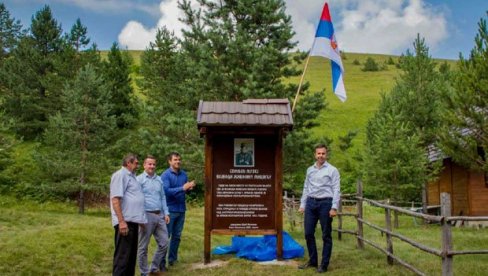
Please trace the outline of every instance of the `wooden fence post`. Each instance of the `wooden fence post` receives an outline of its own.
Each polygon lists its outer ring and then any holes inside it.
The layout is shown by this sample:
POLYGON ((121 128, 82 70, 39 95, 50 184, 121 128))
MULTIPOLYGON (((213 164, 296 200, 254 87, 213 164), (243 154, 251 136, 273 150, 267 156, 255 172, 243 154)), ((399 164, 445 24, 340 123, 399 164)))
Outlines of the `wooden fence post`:
MULTIPOLYGON (((391 215, 391 211, 389 208, 385 208, 385 220, 386 228, 390 233, 392 230, 391 215)), ((386 233, 386 240, 387 248, 386 248, 389 253, 393 254, 393 245, 391 235, 388 233, 386 233)), ((387 256, 387 261, 389 265, 393 265, 394 263, 394 261, 392 257, 391 256, 387 256)), ((387 203, 387 205, 390 205, 390 201, 388 198, 387 203)))
MULTIPOLYGON (((424 182, 422 186, 422 212, 423 214, 427 214, 427 203, 428 199, 427 188, 427 183, 424 182)), ((427 223, 427 220, 423 219, 423 222, 424 224, 427 223)))
POLYGON ((358 226, 357 233, 357 245, 359 249, 363 249, 364 247, 364 243, 362 239, 363 237, 363 224, 361 221, 363 218, 363 201, 362 196, 363 198, 363 192, 362 181, 358 179, 357 186, 357 228, 358 226))
MULTIPOLYGON (((394 228, 397 229, 399 228, 399 214, 395 209, 394 211, 394 228)), ((399 204, 397 203, 397 205, 401 205, 399 204)))
POLYGON ((342 240, 342 225, 343 221, 342 212, 342 199, 339 199, 338 208, 338 214, 339 212, 338 219, 338 240, 342 240))
POLYGON ((447 253, 452 250, 452 241, 451 224, 445 219, 451 216, 451 199, 449 193, 441 193, 440 197, 441 205, 441 216, 445 217, 441 220, 442 230, 442 276, 453 276, 452 264, 453 266, 453 257, 447 253))

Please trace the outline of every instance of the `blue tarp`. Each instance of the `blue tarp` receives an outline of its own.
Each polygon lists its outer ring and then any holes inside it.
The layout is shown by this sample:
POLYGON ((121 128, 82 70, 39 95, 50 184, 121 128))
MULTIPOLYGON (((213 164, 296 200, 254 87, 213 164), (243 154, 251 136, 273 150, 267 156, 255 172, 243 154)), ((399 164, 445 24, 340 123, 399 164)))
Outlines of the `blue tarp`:
MULTIPOLYGON (((276 235, 266 235, 262 237, 242 237, 234 236, 232 239, 232 246, 219 246, 215 247, 212 253, 218 255, 236 253, 236 256, 240 258, 244 258, 255 261, 269 261, 277 258, 276 249, 276 235)), ((283 232, 283 259, 300 258, 304 256, 304 248, 299 244, 287 233, 283 232)))

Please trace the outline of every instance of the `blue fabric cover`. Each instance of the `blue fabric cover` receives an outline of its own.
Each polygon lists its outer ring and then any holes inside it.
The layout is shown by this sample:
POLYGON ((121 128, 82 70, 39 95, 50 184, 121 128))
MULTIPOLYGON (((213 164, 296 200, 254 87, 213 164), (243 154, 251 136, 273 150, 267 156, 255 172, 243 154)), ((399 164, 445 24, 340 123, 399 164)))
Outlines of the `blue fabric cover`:
MULTIPOLYGON (((211 252, 216 255, 235 253, 237 257, 257 261, 268 261, 276 259, 276 241, 277 243, 276 235, 266 235, 262 237, 244 237, 234 236, 232 239, 232 246, 218 246, 211 252)), ((287 232, 283 232, 283 258, 285 259, 300 258, 304 256, 304 248, 293 239, 287 232)))

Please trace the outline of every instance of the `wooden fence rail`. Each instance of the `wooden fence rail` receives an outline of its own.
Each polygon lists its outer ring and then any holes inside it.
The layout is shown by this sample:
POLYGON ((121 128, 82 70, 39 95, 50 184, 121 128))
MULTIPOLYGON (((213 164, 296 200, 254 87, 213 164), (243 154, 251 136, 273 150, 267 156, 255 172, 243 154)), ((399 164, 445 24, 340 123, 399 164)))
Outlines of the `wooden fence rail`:
POLYGON ((453 256, 457 255, 478 254, 488 254, 488 249, 484 250, 474 250, 452 251, 452 222, 457 221, 488 221, 488 217, 451 216, 451 206, 450 195, 447 193, 441 193, 441 216, 430 215, 390 205, 389 202, 383 203, 363 197, 362 190, 362 182, 358 180, 357 190, 357 194, 352 194, 342 195, 338 212, 338 228, 333 230, 338 233, 338 239, 342 240, 342 233, 350 234, 356 236, 358 249, 363 249, 365 243, 379 250, 387 256, 387 261, 391 266, 395 262, 403 266, 413 272, 419 275, 426 275, 422 271, 394 255, 394 250, 392 237, 396 238, 413 246, 418 249, 441 258, 443 276, 453 276, 453 256), (399 213, 433 222, 438 222, 441 226, 441 249, 437 249, 426 246, 402 235, 392 231, 392 225, 391 216, 392 210, 396 215, 399 213), (370 222, 363 218, 363 202, 367 202, 371 205, 385 209, 385 229, 370 222), (366 225, 385 234, 386 238, 386 248, 383 247, 364 237, 363 225, 366 225), (355 218, 357 222, 357 226, 356 230, 348 230, 342 229, 342 217, 351 217, 355 218), (351 213, 343 212, 341 204, 345 202, 350 203, 356 203, 356 213, 351 213), (353 200, 345 198, 354 198, 353 200))

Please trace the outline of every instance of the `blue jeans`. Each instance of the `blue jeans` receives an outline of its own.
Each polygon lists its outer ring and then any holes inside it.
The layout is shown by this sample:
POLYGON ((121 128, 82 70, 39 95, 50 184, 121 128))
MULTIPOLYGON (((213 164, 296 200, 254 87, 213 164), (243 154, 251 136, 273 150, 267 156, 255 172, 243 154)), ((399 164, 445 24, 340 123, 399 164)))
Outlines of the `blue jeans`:
POLYGON ((157 214, 146 212, 146 216, 148 221, 143 230, 141 227, 139 231, 138 252, 138 258, 141 275, 147 275, 151 272, 155 272, 158 271, 160 262, 166 254, 168 246, 168 236, 167 229, 163 214, 157 214), (148 252, 148 245, 153 234, 158 246, 153 258, 150 268, 148 268, 147 258, 148 252))
MULTIPOLYGON (((181 239, 181 235, 184 227, 185 216, 185 212, 170 212, 170 222, 168 225, 168 234, 170 239, 170 243, 168 252, 168 263, 172 264, 177 261, 178 257, 178 250, 181 239)), ((160 268, 164 267, 166 262, 166 258, 164 257, 161 263, 160 268)))
POLYGON ((322 261, 320 264, 322 267, 327 268, 329 264, 333 245, 331 233, 332 223, 333 219, 329 216, 329 212, 332 206, 332 199, 328 198, 319 200, 311 198, 307 198, 305 210, 305 217, 304 221, 305 235, 309 257, 309 263, 316 266, 318 263, 317 249, 315 237, 315 231, 318 221, 320 221, 322 233, 323 246, 322 253, 322 261))

